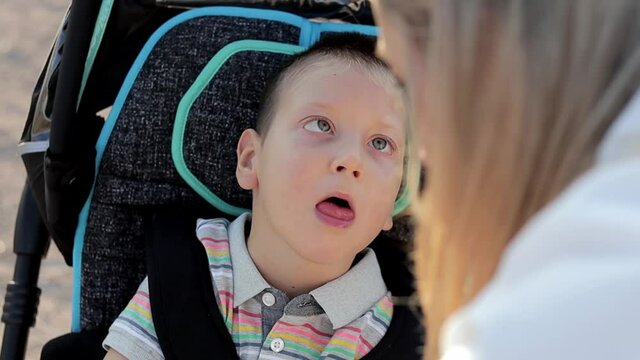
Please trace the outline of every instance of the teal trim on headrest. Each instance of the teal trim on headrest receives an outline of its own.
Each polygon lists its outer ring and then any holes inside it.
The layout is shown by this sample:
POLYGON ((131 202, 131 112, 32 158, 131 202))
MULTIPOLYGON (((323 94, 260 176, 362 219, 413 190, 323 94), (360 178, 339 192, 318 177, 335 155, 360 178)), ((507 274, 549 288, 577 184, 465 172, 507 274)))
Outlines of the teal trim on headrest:
MULTIPOLYGON (((396 200, 392 214, 393 218, 394 217, 406 210, 410 204, 411 197, 410 195, 409 188, 408 184, 405 184, 403 188, 399 198, 396 200)), ((407 169, 405 169, 405 178, 406 176, 407 169)))
POLYGON ((325 23, 317 23, 320 29, 319 32, 323 33, 326 32, 357 32, 365 35, 377 37, 379 35, 379 31, 378 27, 374 26, 367 25, 349 24, 327 22, 325 23))
POLYGON ((245 51, 252 51, 267 52, 292 55, 305 49, 296 45, 257 40, 241 40, 229 44, 222 48, 208 63, 185 94, 178 105, 172 137, 172 157, 177 170, 184 180, 203 198, 219 210, 234 216, 238 216, 250 210, 232 205, 221 199, 202 183, 188 168, 186 164, 183 150, 185 129, 189 113, 193 104, 228 59, 237 53, 245 51))

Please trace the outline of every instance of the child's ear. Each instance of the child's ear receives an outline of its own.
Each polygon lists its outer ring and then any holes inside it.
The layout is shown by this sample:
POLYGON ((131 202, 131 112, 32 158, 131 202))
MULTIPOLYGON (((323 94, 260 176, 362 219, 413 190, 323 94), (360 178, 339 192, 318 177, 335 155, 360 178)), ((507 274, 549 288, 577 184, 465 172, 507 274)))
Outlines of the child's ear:
POLYGON ((389 215, 384 224, 382 229, 386 231, 388 231, 392 229, 393 225, 393 220, 392 215, 389 215))
POLYGON ((237 159, 236 176, 239 186, 246 190, 252 190, 256 188, 258 184, 257 169, 257 156, 260 146, 260 139, 258 133, 253 129, 247 129, 242 134, 238 142, 237 149, 237 159))

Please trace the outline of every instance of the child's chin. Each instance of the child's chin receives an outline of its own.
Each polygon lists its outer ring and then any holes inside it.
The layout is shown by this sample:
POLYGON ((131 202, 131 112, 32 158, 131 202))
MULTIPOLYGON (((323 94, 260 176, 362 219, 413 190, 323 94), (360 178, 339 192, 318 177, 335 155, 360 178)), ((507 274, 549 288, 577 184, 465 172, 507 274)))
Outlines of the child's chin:
POLYGON ((347 239, 336 238, 335 236, 329 236, 325 237, 307 238, 311 243, 304 244, 304 248, 300 249, 303 255, 307 260, 316 264, 335 264, 340 261, 350 259, 356 255, 358 251, 355 251, 352 247, 345 243, 347 239))

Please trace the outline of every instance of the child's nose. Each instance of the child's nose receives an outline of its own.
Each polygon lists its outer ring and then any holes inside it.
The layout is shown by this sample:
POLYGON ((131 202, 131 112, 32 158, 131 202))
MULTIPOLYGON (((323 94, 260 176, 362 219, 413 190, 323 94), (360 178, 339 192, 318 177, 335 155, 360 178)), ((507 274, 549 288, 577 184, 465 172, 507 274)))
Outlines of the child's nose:
MULTIPOLYGON (((349 171, 349 169, 347 167, 343 166, 338 166, 337 171, 340 172, 349 171)), ((353 170, 353 175, 355 178, 359 178, 360 176, 360 171, 358 170, 353 170)))
POLYGON ((360 177, 362 173, 362 164, 359 155, 352 154, 350 155, 341 157, 336 160, 333 165, 334 171, 337 173, 346 173, 353 176, 356 179, 360 177))

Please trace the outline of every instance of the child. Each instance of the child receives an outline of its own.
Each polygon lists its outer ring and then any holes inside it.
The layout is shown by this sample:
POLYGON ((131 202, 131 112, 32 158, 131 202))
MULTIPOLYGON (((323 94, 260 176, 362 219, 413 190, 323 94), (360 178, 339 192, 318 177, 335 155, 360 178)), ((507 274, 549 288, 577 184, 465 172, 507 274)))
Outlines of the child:
MULTIPOLYGON (((252 214, 243 214, 230 224, 225 219, 199 220, 195 232, 207 251, 218 306, 241 359, 269 358, 300 359, 334 358, 339 359, 359 358, 372 351, 386 334, 393 316, 393 307, 374 252, 367 247, 379 233, 392 227, 392 212, 403 179, 406 133, 404 118, 394 109, 395 81, 387 67, 374 56, 374 40, 359 35, 345 34, 325 38, 309 50, 296 56, 267 89, 256 129, 245 130, 238 142, 236 175, 240 186, 253 192, 252 214)), ((155 335, 148 295, 147 279, 112 327, 103 345, 109 351, 107 358, 164 359, 155 335)), ((398 355, 386 352, 385 356, 394 358, 398 355)), ((415 349, 401 349, 416 354, 415 349)))

